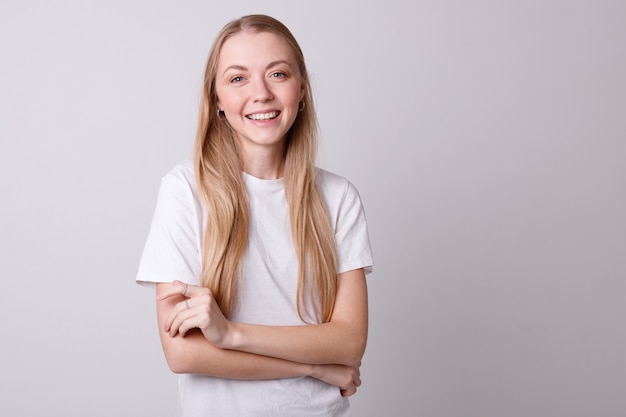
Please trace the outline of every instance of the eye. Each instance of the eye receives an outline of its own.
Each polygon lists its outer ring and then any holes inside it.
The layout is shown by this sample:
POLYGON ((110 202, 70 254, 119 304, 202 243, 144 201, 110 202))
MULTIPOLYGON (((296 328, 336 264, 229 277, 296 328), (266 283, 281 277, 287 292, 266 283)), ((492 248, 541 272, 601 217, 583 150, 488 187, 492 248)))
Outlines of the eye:
POLYGON ((236 76, 232 78, 231 78, 230 82, 233 83, 238 83, 243 81, 245 79, 241 76, 236 76))
POLYGON ((283 72, 278 71, 271 74, 272 79, 273 78, 283 78, 287 76, 287 74, 283 72))

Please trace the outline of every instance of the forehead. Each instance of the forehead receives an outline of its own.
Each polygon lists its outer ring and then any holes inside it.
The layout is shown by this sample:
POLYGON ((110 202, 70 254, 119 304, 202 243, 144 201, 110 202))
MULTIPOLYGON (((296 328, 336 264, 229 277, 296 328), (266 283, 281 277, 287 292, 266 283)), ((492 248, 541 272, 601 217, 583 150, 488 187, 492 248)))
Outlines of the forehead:
POLYGON ((269 63, 284 60, 295 66, 297 66, 296 60, 293 51, 286 40, 281 36, 271 32, 260 32, 256 33, 248 31, 241 31, 228 38, 224 43, 221 49, 218 59, 218 71, 233 65, 244 66, 250 68, 257 66, 264 66, 269 63))

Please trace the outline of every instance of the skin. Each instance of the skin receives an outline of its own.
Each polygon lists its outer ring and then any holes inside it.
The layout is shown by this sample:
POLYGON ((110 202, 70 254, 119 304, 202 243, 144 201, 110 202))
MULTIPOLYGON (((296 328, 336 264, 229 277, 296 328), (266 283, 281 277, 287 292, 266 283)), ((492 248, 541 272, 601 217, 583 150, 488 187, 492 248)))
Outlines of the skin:
MULTIPOLYGON (((294 326, 267 326, 233 322, 225 317, 208 289, 179 282, 157 284, 157 313, 162 345, 170 368, 177 373, 194 373, 234 379, 268 379, 310 376, 338 387, 344 396, 353 395, 361 384, 359 369, 366 345, 368 321, 366 277, 362 268, 338 274, 335 306, 330 321, 322 324, 294 326)), ((216 84, 218 104, 236 133, 241 147, 246 172, 259 178, 276 179, 282 176, 282 157, 286 134, 297 116, 299 104, 305 93, 305 86, 292 51, 282 37, 269 33, 251 33, 243 31, 233 36, 224 44, 219 57, 216 84), (276 116, 270 120, 251 120, 250 115, 271 113, 276 116)))
POLYGON ((215 88, 218 98, 218 107, 223 110, 228 121, 236 133, 240 144, 246 172, 259 178, 268 179, 276 179, 282 177, 282 154, 285 136, 292 125, 298 113, 299 104, 305 93, 305 83, 300 74, 296 60, 287 42, 273 33, 252 33, 244 31, 232 36, 223 45, 218 62, 215 88), (270 112, 278 112, 278 116, 270 120, 250 120, 252 115, 266 114, 270 112))

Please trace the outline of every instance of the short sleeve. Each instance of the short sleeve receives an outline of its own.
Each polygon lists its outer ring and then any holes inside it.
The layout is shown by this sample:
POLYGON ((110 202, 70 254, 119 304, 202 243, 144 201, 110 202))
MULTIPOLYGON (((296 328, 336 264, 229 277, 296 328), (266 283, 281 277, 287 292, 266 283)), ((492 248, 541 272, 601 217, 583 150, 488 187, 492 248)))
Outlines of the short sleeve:
POLYGON ((317 176, 317 183, 327 208, 330 221, 334 231, 338 262, 338 274, 357 269, 363 268, 367 274, 373 271, 373 259, 364 207, 359 194, 355 186, 345 178, 322 169, 318 169, 317 176))
POLYGON ((180 169, 169 173, 162 178, 159 189, 156 207, 139 265, 136 282, 143 285, 160 282, 170 282, 178 280, 192 284, 198 284, 201 271, 201 260, 200 235, 202 220, 199 214, 197 199, 193 190, 193 177, 188 173, 184 176, 180 169))
POLYGON ((373 257, 369 237, 365 212, 360 196, 357 190, 350 182, 346 181, 345 193, 338 210, 335 234, 335 238, 337 246, 338 264, 338 273, 341 273, 360 268, 364 268, 366 274, 372 272, 373 266, 373 257))

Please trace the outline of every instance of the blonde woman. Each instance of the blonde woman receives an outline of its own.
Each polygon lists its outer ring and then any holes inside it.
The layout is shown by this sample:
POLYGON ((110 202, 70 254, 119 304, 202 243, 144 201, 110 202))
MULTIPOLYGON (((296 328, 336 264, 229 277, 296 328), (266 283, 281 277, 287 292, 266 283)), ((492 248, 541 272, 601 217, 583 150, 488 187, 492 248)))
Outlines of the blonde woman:
POLYGON ((281 22, 264 15, 250 15, 228 23, 218 35, 208 57, 193 160, 180 163, 163 177, 153 220, 136 278, 140 284, 156 284, 158 321, 163 350, 170 369, 179 375, 180 416, 349 416, 348 398, 361 384, 359 369, 366 345, 368 325, 366 276, 373 264, 363 208, 357 191, 347 180, 316 167, 317 123, 303 53, 290 31, 281 22))

